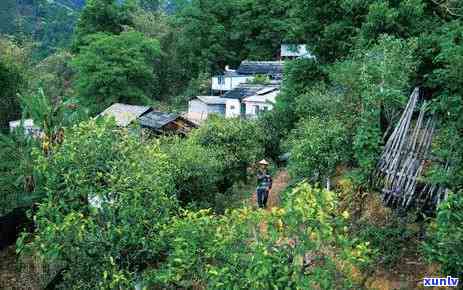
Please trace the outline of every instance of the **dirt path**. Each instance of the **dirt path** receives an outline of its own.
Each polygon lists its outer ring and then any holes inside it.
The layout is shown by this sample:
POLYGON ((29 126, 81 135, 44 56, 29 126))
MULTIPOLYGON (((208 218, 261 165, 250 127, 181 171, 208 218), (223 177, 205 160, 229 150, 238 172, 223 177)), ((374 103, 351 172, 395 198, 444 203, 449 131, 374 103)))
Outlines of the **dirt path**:
MULTIPOLYGON (((277 172, 273 179, 273 183, 271 191, 270 191, 268 200, 267 205, 267 210, 269 210, 273 207, 275 207, 279 205, 280 199, 280 194, 287 186, 290 178, 288 173, 286 170, 282 170, 277 172)), ((257 205, 257 199, 256 192, 254 192, 251 199, 251 204, 253 205, 257 205)))

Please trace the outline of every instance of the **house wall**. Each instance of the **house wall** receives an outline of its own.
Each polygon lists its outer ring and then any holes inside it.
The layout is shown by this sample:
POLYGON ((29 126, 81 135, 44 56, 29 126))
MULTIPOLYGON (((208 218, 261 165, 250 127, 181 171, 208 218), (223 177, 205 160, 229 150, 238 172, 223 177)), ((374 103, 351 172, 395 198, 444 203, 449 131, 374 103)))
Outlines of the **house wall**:
POLYGON ((281 56, 284 57, 295 57, 302 56, 308 54, 307 48, 306 45, 302 44, 297 45, 295 44, 282 44, 281 47, 281 56))
POLYGON ((212 79, 212 90, 219 91, 228 91, 233 89, 239 85, 240 84, 245 83, 245 82, 254 78, 253 76, 223 76, 224 80, 223 84, 219 84, 219 76, 213 76, 212 79))
POLYGON ((197 99, 196 99, 189 101, 189 107, 188 112, 191 113, 191 112, 196 113, 203 113, 207 115, 208 111, 208 108, 206 104, 201 101, 197 99))
POLYGON ((208 105, 204 103, 197 99, 189 101, 189 106, 188 113, 191 115, 196 114, 200 114, 202 120, 206 119, 209 114, 216 114, 224 116, 227 118, 238 117, 240 116, 240 104, 239 100, 232 99, 228 99, 224 104, 212 104, 208 105))
POLYGON ((230 118, 239 117, 240 115, 240 104, 239 100, 229 99, 226 103, 226 111, 225 116, 226 118, 230 118))
POLYGON ((265 109, 268 111, 272 110, 273 109, 273 105, 268 103, 261 102, 257 102, 245 101, 246 111, 246 113, 245 113, 247 117, 256 117, 257 115, 257 107, 259 107, 259 111, 264 111, 265 109))
POLYGON ((207 105, 207 110, 208 114, 216 114, 220 115, 225 116, 226 110, 226 105, 224 104, 211 104, 207 105))

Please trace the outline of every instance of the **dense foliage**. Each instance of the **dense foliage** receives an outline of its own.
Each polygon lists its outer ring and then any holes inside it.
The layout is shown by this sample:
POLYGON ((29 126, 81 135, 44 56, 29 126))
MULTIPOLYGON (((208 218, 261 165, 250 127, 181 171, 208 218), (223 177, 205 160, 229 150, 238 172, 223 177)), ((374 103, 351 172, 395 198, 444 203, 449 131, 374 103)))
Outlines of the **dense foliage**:
POLYGON ((51 158, 39 158, 37 166, 45 181, 43 186, 46 196, 35 216, 36 230, 28 247, 42 254, 48 262, 62 264, 65 288, 94 289, 113 289, 119 287, 127 288, 131 286, 134 278, 131 273, 143 270, 149 264, 155 263, 161 256, 159 234, 161 227, 169 220, 176 209, 177 203, 173 195, 173 183, 167 156, 162 153, 156 143, 142 144, 125 132, 117 132, 115 124, 108 120, 85 122, 68 129, 63 143, 51 158))
POLYGON ((148 286, 164 288, 186 288, 202 286, 211 289, 228 289, 232 288, 249 289, 310 289, 319 287, 323 289, 355 289, 352 273, 354 267, 367 263, 369 253, 366 245, 349 239, 343 229, 344 217, 336 216, 337 200, 335 193, 313 188, 306 184, 300 184, 291 192, 287 201, 282 208, 269 211, 253 211, 248 208, 230 211, 218 218, 205 211, 195 212, 185 212, 162 231, 161 235, 171 253, 166 261, 157 269, 148 270, 145 275, 148 286))
POLYGON ((135 32, 124 32, 119 35, 95 34, 91 36, 92 41, 89 45, 82 48, 80 53, 75 59, 73 63, 77 73, 76 88, 80 96, 93 112, 100 112, 115 102, 134 104, 147 103, 156 92, 156 81, 154 69, 152 65, 159 55, 159 45, 156 40, 144 38, 142 34, 135 32))
POLYGON ((25 51, 11 41, 0 39, 0 120, 0 132, 5 132, 8 127, 8 122, 12 120, 17 120, 21 114, 19 99, 17 95, 25 89, 26 83, 26 71, 25 66, 27 63, 25 57, 27 57, 25 51))
POLYGON ((1 193, 0 200, 0 217, 19 207, 31 205, 31 200, 34 196, 35 185, 34 168, 34 161, 33 148, 39 148, 39 144, 34 140, 25 136, 22 132, 17 132, 9 135, 0 134, 0 147, 1 145, 0 156, 2 162, 0 162, 0 189, 1 193))
POLYGON ((219 190, 225 192, 235 182, 241 180, 245 181, 247 177, 247 171, 248 167, 264 156, 263 148, 264 132, 262 132, 257 122, 238 119, 232 119, 228 120, 221 118, 212 118, 208 122, 203 125, 195 132, 191 136, 197 143, 215 152, 218 160, 222 163, 221 180, 219 184, 219 190))
POLYGON ((91 35, 98 33, 114 34, 116 35, 124 31, 124 26, 131 24, 131 19, 129 13, 131 1, 125 1, 125 3, 121 5, 115 0, 89 0, 81 14, 77 25, 73 47, 75 50, 79 50, 81 46, 84 46, 92 42, 91 35))
POLYGON ((50 1, 44 0, 24 1, 6 0, 0 2, 0 34, 7 34, 12 36, 20 42, 34 41, 36 44, 33 50, 33 55, 35 59, 41 59, 48 56, 61 48, 69 47, 72 39, 75 25, 79 16, 79 12, 82 5, 82 0, 60 0, 50 1))
POLYGON ((174 182, 176 189, 177 198, 184 205, 190 205, 194 204, 206 208, 215 206, 215 199, 218 192, 218 184, 221 179, 221 175, 223 171, 224 162, 217 157, 217 153, 213 150, 199 144, 190 137, 187 141, 177 138, 164 139, 161 147, 163 152, 165 152, 169 158, 169 160, 173 165, 174 182))
POLYGON ((286 146, 290 152, 289 165, 288 169, 294 178, 302 177, 311 179, 313 181, 318 181, 322 182, 327 178, 334 175, 336 166, 342 162, 345 162, 349 157, 345 149, 347 146, 347 141, 345 129, 340 123, 335 120, 325 121, 315 117, 305 120, 298 125, 298 128, 294 130, 286 142, 286 146))
POLYGON ((463 225, 463 200, 462 193, 460 192, 455 194, 450 194, 448 200, 442 203, 439 207, 436 220, 430 225, 429 232, 430 236, 428 240, 424 243, 423 248, 427 258, 431 261, 440 263, 444 272, 457 277, 462 277, 463 275, 462 269, 463 263, 462 253, 459 249, 463 248, 463 239, 461 229, 463 225))
MULTIPOLYGON (((449 0, 364 0, 288 0, 173 1, 153 0, 89 0, 84 7, 82 0, 28 1, 1 0, 0 11, 0 130, 7 132, 8 120, 30 117, 43 132, 36 140, 20 132, 0 136, 0 215, 18 206, 37 204, 32 214, 37 228, 18 241, 19 251, 30 250, 61 270, 63 280, 60 287, 67 289, 129 289, 136 283, 155 288, 270 289, 358 289, 365 285, 354 276, 372 259, 385 267, 393 267, 419 235, 406 221, 374 224, 367 219, 354 221, 338 202, 339 197, 358 218, 367 205, 366 197, 374 190, 370 181, 381 149, 397 122, 411 91, 418 85, 437 122, 431 156, 426 164, 425 181, 449 189, 449 199, 442 202, 428 229, 422 251, 428 260, 440 263, 444 275, 461 275, 461 231, 463 172, 463 85, 462 78, 463 46, 462 3, 449 0), (115 101, 147 106, 159 101, 165 106, 183 107, 192 96, 210 93, 210 75, 246 60, 277 60, 281 43, 305 43, 315 58, 286 61, 282 86, 273 110, 254 120, 211 118, 185 138, 160 137, 153 141, 137 135, 138 130, 117 128, 111 120, 80 120, 89 112, 93 117, 115 101), (256 161, 265 157, 276 160, 284 153, 289 157, 287 167, 293 180, 323 181, 347 170, 351 186, 338 194, 301 183, 286 192, 283 203, 270 211, 252 210, 246 206, 228 211, 227 199, 234 197, 236 187, 247 183, 256 161)), ((269 80, 259 76, 257 82, 264 83, 269 80)))

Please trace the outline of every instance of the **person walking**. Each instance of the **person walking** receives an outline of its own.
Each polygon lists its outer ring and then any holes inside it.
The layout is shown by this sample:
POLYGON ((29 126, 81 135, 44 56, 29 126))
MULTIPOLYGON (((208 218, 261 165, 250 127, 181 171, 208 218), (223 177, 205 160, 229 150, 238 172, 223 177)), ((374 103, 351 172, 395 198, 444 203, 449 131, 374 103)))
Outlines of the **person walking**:
POLYGON ((268 173, 267 166, 268 168, 269 163, 264 159, 258 162, 260 168, 258 169, 257 178, 257 188, 256 190, 258 207, 261 208, 266 208, 269 194, 269 191, 272 187, 272 178, 268 173))

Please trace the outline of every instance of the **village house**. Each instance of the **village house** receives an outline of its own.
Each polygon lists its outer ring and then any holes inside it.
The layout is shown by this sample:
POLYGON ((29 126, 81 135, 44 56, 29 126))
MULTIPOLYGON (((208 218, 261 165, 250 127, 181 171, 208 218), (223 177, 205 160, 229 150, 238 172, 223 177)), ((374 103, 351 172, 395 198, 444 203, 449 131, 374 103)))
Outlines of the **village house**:
POLYGON ((240 85, 224 94, 222 97, 212 96, 199 96, 189 102, 188 112, 185 117, 194 122, 200 123, 206 119, 209 115, 214 114, 222 116, 226 118, 241 117, 248 117, 252 118, 265 111, 271 110, 279 91, 279 84, 249 84, 245 83, 240 85))
POLYGON ((205 120, 209 115, 214 114, 227 118, 238 117, 240 116, 240 104, 239 100, 229 98, 213 96, 199 96, 189 102, 188 114, 185 116, 189 119, 194 122, 198 122, 199 123, 205 120))
POLYGON ((224 74, 213 76, 212 79, 212 87, 211 87, 213 94, 222 95, 227 92, 232 90, 242 84, 252 82, 256 76, 262 76, 267 77, 269 81, 280 82, 282 78, 284 62, 280 61, 242 61, 237 70, 230 70, 227 65, 224 74))
POLYGON ((244 98, 242 102, 245 108, 245 116, 248 118, 256 118, 260 114, 264 112, 272 110, 277 97, 279 93, 279 88, 275 87, 267 87, 255 93, 254 95, 244 98))
POLYGON ((13 132, 18 129, 21 125, 21 123, 24 130, 24 135, 29 136, 36 138, 38 138, 42 136, 42 132, 40 128, 33 123, 35 122, 31 119, 26 119, 24 120, 19 120, 11 121, 9 122, 9 126, 10 132, 13 132))
POLYGON ((100 114, 100 116, 109 116, 114 117, 116 124, 120 127, 126 127, 138 121, 142 129, 146 129, 149 132, 157 135, 168 134, 186 135, 193 129, 197 127, 197 124, 178 114, 157 111, 152 108, 147 106, 127 105, 128 104, 115 103, 100 114))
POLYGON ((271 110, 279 93, 279 87, 282 80, 285 61, 300 58, 315 58, 307 49, 307 46, 303 44, 281 44, 279 61, 242 61, 237 70, 232 70, 227 66, 223 74, 217 75, 212 77, 212 85, 211 89, 214 96, 198 96, 189 102, 188 111, 184 116, 188 119, 194 122, 199 123, 206 119, 209 115, 214 114, 220 115, 229 118, 233 117, 254 118, 263 112, 271 110))
POLYGON ((280 59, 283 60, 288 60, 300 58, 316 58, 307 50, 307 46, 304 44, 282 44, 281 46, 280 55, 280 59))
POLYGON ((222 94, 222 93, 233 89, 240 84, 245 83, 252 80, 255 76, 246 75, 242 75, 236 72, 236 70, 230 70, 227 66, 223 74, 214 76, 212 78, 212 85, 211 87, 213 92, 217 94, 222 94))

